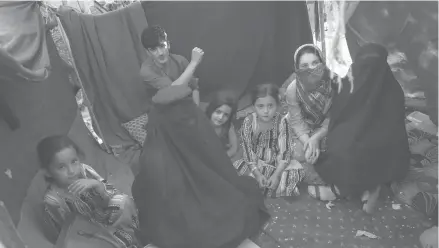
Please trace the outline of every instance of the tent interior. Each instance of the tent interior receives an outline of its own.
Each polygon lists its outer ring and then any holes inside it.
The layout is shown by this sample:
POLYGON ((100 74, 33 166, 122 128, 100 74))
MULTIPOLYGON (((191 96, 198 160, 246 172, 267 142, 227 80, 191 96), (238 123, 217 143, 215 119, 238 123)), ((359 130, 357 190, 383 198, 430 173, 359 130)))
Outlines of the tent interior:
MULTIPOLYGON (((42 219, 41 199, 47 186, 36 155, 36 143, 44 137, 55 134, 67 134, 85 153, 85 161, 123 192, 129 194, 141 148, 122 125, 147 112, 151 103, 141 83, 139 72, 141 63, 147 56, 140 42, 140 33, 147 25, 158 24, 165 28, 171 42, 171 51, 189 58, 193 47, 202 47, 206 55, 197 72, 200 82, 201 100, 206 103, 216 91, 230 92, 238 99, 241 116, 250 111, 248 92, 254 85, 269 81, 281 85, 292 72, 293 64, 292 55, 300 45, 313 42, 313 31, 316 21, 310 13, 318 13, 314 6, 308 12, 306 1, 276 2, 135 2, 121 9, 102 14, 85 14, 65 6, 57 9, 57 13, 43 17, 39 2, 0 2, 0 115, 1 156, 3 160, 0 184, 0 208, 0 241, 7 247, 22 247, 20 243, 33 248, 53 247, 44 231, 46 228, 42 219), (84 123, 84 112, 75 99, 80 88, 93 123, 84 123), (15 226, 19 237, 13 236, 12 231, 2 232, 11 222, 15 226), (11 221, 1 213, 6 208, 11 221), (20 30, 12 36, 11 30, 20 30), (46 27, 54 23, 50 30, 46 27)), ((374 217, 359 215, 354 204, 337 202, 334 208, 311 199, 304 194, 297 199, 285 201, 269 199, 267 203, 273 217, 261 234, 253 240, 261 247, 392 247, 420 247, 419 236, 430 224, 424 216, 402 203, 395 202, 389 190, 378 213, 374 217), (380 239, 355 237, 359 229, 380 235, 380 239), (405 206, 395 210, 397 204, 405 206)), ((346 43, 352 56, 364 41, 383 43, 395 57, 406 54, 395 63, 394 72, 407 95, 407 109, 424 113, 432 119, 422 121, 437 124, 437 2, 357 2, 356 7, 346 21, 346 43), (427 53, 434 56, 424 64, 420 59, 427 53), (381 24, 391 19, 387 26, 381 24)), ((75 242, 67 244, 59 238, 55 247, 108 247, 107 243, 64 234, 75 242)), ((430 161, 435 175, 437 195, 437 127, 434 128, 436 161, 430 161)), ((331 55, 331 50, 327 48, 326 53, 331 55)), ((332 43, 328 38, 327 47, 332 43)))

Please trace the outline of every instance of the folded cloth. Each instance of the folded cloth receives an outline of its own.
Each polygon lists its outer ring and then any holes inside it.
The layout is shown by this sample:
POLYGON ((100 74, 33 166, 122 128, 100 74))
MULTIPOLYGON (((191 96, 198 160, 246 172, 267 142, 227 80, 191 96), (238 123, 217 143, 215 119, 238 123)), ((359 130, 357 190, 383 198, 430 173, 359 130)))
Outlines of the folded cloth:
POLYGON ((437 225, 438 219, 438 202, 437 195, 435 195, 431 193, 423 192, 418 192, 420 193, 416 194, 412 201, 412 204, 413 208, 425 214, 427 217, 432 218, 435 223, 435 225, 437 225))

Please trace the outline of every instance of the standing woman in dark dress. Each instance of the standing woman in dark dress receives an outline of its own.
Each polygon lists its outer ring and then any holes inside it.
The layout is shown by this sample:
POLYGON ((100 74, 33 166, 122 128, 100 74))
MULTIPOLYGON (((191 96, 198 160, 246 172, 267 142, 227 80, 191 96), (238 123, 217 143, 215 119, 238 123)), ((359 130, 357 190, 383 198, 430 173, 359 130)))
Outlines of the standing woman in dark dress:
POLYGON ((362 194, 363 210, 369 213, 373 211, 378 198, 381 186, 404 177, 408 171, 410 156, 408 141, 405 125, 405 100, 403 90, 395 78, 387 62, 388 51, 382 46, 377 44, 366 44, 359 50, 351 67, 354 83, 353 93, 346 82, 341 92, 334 97, 332 107, 330 111, 330 122, 327 137, 327 151, 321 155, 315 167, 316 171, 325 182, 336 186, 342 195, 362 194))
POLYGON ((194 48, 190 64, 184 57, 169 53, 169 43, 163 29, 155 25, 145 29, 142 35, 142 44, 148 51, 150 59, 144 62, 140 72, 149 90, 153 92, 153 107, 150 112, 147 126, 148 134, 140 158, 140 173, 136 176, 132 188, 132 194, 139 211, 140 230, 139 235, 144 244, 151 243, 161 248, 236 248, 244 240, 257 233, 268 218, 263 199, 256 182, 250 178, 242 178, 238 176, 208 118, 189 96, 198 87, 190 82, 196 68, 201 61, 204 53, 200 48, 194 48))

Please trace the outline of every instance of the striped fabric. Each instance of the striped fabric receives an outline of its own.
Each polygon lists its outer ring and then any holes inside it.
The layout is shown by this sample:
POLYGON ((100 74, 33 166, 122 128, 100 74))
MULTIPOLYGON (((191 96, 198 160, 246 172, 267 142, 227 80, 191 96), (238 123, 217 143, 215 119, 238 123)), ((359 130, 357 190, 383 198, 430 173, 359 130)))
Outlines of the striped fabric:
POLYGON ((297 161, 291 159, 290 135, 291 135, 286 118, 283 118, 281 114, 276 114, 273 120, 273 125, 271 129, 256 134, 257 124, 257 117, 256 113, 252 113, 245 118, 240 131, 243 151, 243 158, 236 161, 234 165, 240 176, 246 175, 250 175, 249 163, 255 163, 263 175, 268 179, 275 172, 277 164, 284 163, 289 164, 281 176, 279 185, 276 191, 267 188, 263 188, 264 195, 268 197, 277 197, 298 195, 297 183, 302 180, 303 175, 300 164, 296 164, 297 161))
POLYGON ((90 190, 82 194, 78 197, 68 193, 64 190, 57 188, 53 185, 50 185, 44 197, 45 220, 57 230, 58 236, 62 228, 64 222, 70 214, 80 214, 93 222, 100 225, 104 228, 109 230, 115 240, 123 247, 137 247, 137 240, 134 234, 139 225, 137 211, 134 202, 129 196, 119 193, 112 185, 108 183, 91 167, 82 163, 82 178, 95 179, 104 183, 106 188, 106 196, 102 196, 95 190, 90 190), (104 204, 104 199, 110 199, 106 208, 101 206, 104 204))
POLYGON ((303 116, 304 116, 305 120, 312 129, 318 128, 322 124, 326 117, 332 102, 333 90, 332 92, 331 80, 324 83, 319 87, 311 92, 307 92, 301 82, 297 80, 297 98, 299 99, 299 103, 301 107, 303 116))

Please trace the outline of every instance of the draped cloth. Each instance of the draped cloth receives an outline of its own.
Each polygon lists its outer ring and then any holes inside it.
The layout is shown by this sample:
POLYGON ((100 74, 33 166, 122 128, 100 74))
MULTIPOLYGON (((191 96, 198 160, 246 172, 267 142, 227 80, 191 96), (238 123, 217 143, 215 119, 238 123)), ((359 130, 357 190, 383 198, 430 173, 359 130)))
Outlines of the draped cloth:
MULTIPOLYGON (((0 80, 0 95, 5 99, 3 104, 8 103, 13 113, 17 119, 12 118, 11 120, 19 120, 19 126, 17 130, 13 131, 0 119, 0 147, 0 155, 4 160, 0 170, 5 172, 10 170, 12 177, 8 177, 8 173, 0 173, 0 198, 4 201, 16 225, 20 217, 21 206, 26 194, 27 190, 38 168, 36 146, 42 137, 57 134, 67 134, 76 115, 77 107, 72 87, 67 77, 68 73, 57 53, 55 45, 49 37, 46 42, 53 68, 48 78, 40 83, 33 83, 24 79, 17 79, 12 82, 0 80), (11 189, 14 189, 14 194, 11 194, 11 189)), ((9 115, 5 109, 0 109, 0 114, 6 114, 2 117, 7 119, 9 115)))
POLYGON ((150 112, 147 127, 148 133, 140 159, 141 169, 132 186, 132 193, 139 211, 140 233, 143 243, 151 243, 162 248, 186 247, 223 248, 234 248, 247 238, 258 233, 268 218, 265 208, 263 197, 255 180, 249 177, 239 177, 226 153, 209 120, 202 111, 189 97, 167 105, 156 105, 150 112))
POLYGON ((105 142, 111 146, 116 145, 128 145, 135 144, 133 140, 121 125, 146 112, 150 106, 145 87, 141 83, 139 72, 141 64, 146 58, 146 53, 140 42, 140 33, 148 25, 140 3, 134 3, 127 7, 116 11, 94 16, 87 14, 81 14, 68 7, 61 7, 58 13, 61 22, 69 40, 75 64, 87 95, 91 103, 105 142))
POLYGON ((229 89, 241 96, 251 85, 265 81, 279 81, 286 78, 292 66, 290 55, 300 44, 311 42, 312 38, 304 2, 161 2, 135 3, 117 11, 95 16, 77 13, 73 10, 62 8, 59 12, 61 22, 70 41, 72 52, 84 89, 91 101, 96 118, 103 134, 103 138, 110 146, 135 144, 133 140, 121 125, 149 111, 150 104, 148 94, 138 75, 141 63, 146 59, 146 54, 140 42, 140 33, 149 23, 158 24, 165 28, 171 42, 171 52, 191 57, 189 53, 195 46, 200 47, 207 53, 197 72, 201 82, 200 89, 203 100, 219 89, 229 89), (171 19, 168 13, 173 13, 171 19))
POLYGON ((172 54, 166 66, 166 74, 157 68, 154 61, 145 61, 140 72, 145 84, 157 92, 152 99, 163 104, 155 104, 151 110, 146 128, 148 132, 139 161, 141 171, 136 177, 132 187, 133 198, 139 210, 140 236, 144 244, 151 243, 162 248, 186 247, 225 248, 237 247, 243 240, 257 233, 267 219, 263 197, 258 188, 256 181, 250 178, 240 178, 235 171, 232 164, 210 122, 203 111, 197 106, 189 96, 192 88, 188 85, 171 86, 172 82, 179 78, 186 68, 188 61, 182 56, 172 54))
POLYGON ((350 87, 346 87, 349 83, 345 83, 341 93, 335 95, 330 113, 330 122, 327 137, 327 151, 321 155, 315 167, 317 172, 326 183, 335 184, 340 190, 342 194, 361 193, 365 190, 369 190, 379 185, 401 179, 405 176, 408 170, 410 155, 404 119, 405 119, 404 94, 401 87, 394 77, 387 61, 387 52, 385 48, 376 44, 367 44, 359 50, 352 66, 354 81, 354 91, 350 94, 350 87))
POLYGON ((34 1, 6 1, 0 3, 0 77, 10 79, 14 79, 18 75, 31 81, 41 81, 47 78, 50 67, 50 63, 48 51, 46 43, 45 26, 43 18, 39 9, 39 3, 34 1))

